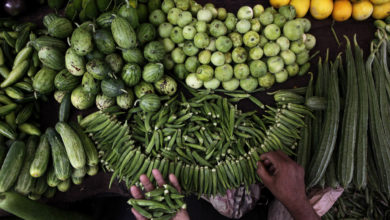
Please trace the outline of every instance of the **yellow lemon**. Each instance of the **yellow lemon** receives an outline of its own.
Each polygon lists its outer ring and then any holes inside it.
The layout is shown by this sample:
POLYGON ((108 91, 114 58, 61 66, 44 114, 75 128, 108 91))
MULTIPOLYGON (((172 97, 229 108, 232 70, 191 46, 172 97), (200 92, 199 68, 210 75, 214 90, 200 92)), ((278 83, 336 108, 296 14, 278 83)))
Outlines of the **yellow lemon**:
POLYGON ((289 4, 290 2, 290 0, 270 0, 270 4, 274 7, 276 8, 280 8, 281 7, 289 4))
POLYGON ((310 0, 291 0, 290 5, 294 6, 296 10, 297 17, 302 18, 300 17, 304 17, 307 13, 310 7, 310 0))
POLYGON ((316 19, 320 20, 325 19, 331 15, 333 10, 333 1, 331 0, 312 0, 311 2, 310 9, 311 15, 316 19))
POLYGON ((368 18, 372 15, 373 11, 373 6, 371 2, 367 0, 363 0, 355 3, 353 3, 353 7, 352 16, 355 20, 359 20, 360 21, 364 20, 368 18))
POLYGON ((352 6, 351 2, 343 0, 338 0, 334 2, 334 8, 332 14, 333 19, 340 22, 343 21, 347 20, 351 17, 352 13, 352 6))
POLYGON ((390 16, 390 2, 381 4, 377 5, 374 5, 374 7, 372 17, 376 19, 383 19, 389 16, 390 16))

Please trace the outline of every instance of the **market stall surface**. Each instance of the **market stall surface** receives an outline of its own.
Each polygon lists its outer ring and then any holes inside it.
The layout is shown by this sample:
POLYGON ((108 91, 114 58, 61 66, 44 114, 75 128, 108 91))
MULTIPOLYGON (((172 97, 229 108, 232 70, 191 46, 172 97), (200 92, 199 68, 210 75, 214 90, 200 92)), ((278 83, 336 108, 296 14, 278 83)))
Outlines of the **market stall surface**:
MULTIPOLYGON (((112 220, 127 219, 135 219, 130 211, 131 207, 127 203, 129 194, 125 186, 119 183, 115 184, 108 190, 110 174, 102 172, 95 176, 86 178, 84 182, 79 186, 73 185, 71 189, 65 193, 57 193, 54 198, 48 200, 48 203, 66 209, 77 210, 91 214, 97 219, 108 219, 112 220)), ((314 20, 309 14, 308 17, 312 23, 312 28, 309 32, 317 38, 317 46, 312 50, 313 52, 320 51, 319 55, 311 60, 311 72, 317 73, 317 64, 319 56, 325 57, 327 49, 329 49, 330 60, 333 60, 339 52, 344 51, 345 45, 344 35, 351 38, 356 34, 359 44, 364 50, 366 56, 369 52, 370 43, 373 38, 375 29, 372 19, 361 21, 350 20, 341 23, 333 22, 330 18, 320 21, 314 20), (338 45, 334 35, 331 30, 332 25, 342 45, 338 45)), ((189 213, 192 219, 229 219, 219 214, 207 201, 199 200, 195 197, 190 197, 186 200, 189 213)), ((262 0, 216 0, 210 1, 198 0, 199 4, 204 4, 208 2, 212 2, 218 7, 224 7, 230 12, 236 12, 241 6, 246 5, 252 6, 256 4, 261 4, 265 7, 269 6, 268 1, 262 0)), ((41 116, 41 123, 43 128, 54 125, 57 120, 58 104, 52 98, 48 103, 44 103, 41 110, 46 114, 41 116)), ((263 189, 263 194, 259 203, 255 209, 245 215, 242 219, 266 219, 267 205, 273 195, 263 189)), ((287 82, 280 84, 276 84, 268 91, 272 91, 284 88, 290 88, 304 86, 308 83, 308 76, 290 78, 287 82)), ((239 103, 239 108, 245 111, 256 109, 256 106, 251 102, 244 100, 239 103)), ((261 92, 254 95, 266 104, 272 104, 272 97, 267 96, 265 92, 261 92)), ((24 16, 23 20, 28 20, 37 19, 37 10, 24 16)), ((39 11, 40 18, 49 11, 41 8, 39 11)), ((75 118, 80 112, 73 112, 72 118, 75 118)), ((86 112, 81 112, 85 115, 93 110, 86 112)), ((2 219, 10 219, 10 217, 3 217, 2 219)), ((4 212, 0 212, 0 216, 5 214, 4 212)))

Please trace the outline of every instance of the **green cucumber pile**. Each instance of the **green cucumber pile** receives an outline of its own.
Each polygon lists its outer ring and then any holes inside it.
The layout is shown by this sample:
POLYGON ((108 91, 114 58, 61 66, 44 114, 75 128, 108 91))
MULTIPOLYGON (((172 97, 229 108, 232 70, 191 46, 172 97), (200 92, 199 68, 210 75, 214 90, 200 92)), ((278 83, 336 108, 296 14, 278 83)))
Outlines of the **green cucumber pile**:
POLYGON ((145 193, 146 199, 131 199, 127 202, 143 216, 149 219, 163 220, 168 219, 168 220, 174 217, 178 211, 182 209, 186 209, 186 205, 183 200, 185 195, 181 195, 172 185, 165 184, 164 186, 145 193))
POLYGON ((225 194, 227 189, 243 185, 248 186, 259 180, 255 172, 257 167, 256 163, 259 159, 259 154, 275 150, 282 150, 290 155, 295 154, 293 150, 297 145, 297 141, 300 137, 299 130, 306 125, 303 120, 305 115, 309 115, 310 111, 303 105, 304 97, 290 91, 279 91, 274 96, 279 106, 275 108, 267 106, 266 114, 261 118, 256 115, 256 111, 244 113, 239 110, 228 99, 216 94, 194 93, 195 97, 188 99, 183 95, 173 97, 163 104, 157 111, 145 112, 139 107, 130 110, 126 116, 127 120, 123 123, 119 122, 124 113, 115 108, 107 109, 106 113, 100 112, 93 113, 80 120, 80 124, 96 143, 98 148, 102 163, 108 171, 113 172, 112 180, 117 179, 125 181, 128 186, 138 184, 140 175, 144 173, 154 182, 152 175, 152 169, 159 169, 165 179, 169 173, 174 173, 178 179, 185 192, 201 195, 208 195, 225 194))

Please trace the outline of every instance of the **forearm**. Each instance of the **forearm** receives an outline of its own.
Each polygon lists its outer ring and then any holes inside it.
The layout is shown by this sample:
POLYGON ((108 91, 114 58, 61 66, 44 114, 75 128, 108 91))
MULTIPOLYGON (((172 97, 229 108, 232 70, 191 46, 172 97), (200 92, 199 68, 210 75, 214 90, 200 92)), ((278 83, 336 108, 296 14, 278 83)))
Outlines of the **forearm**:
POLYGON ((307 199, 306 199, 302 202, 297 201, 291 204, 284 204, 292 216, 295 220, 320 220, 320 218, 316 213, 311 205, 307 199))

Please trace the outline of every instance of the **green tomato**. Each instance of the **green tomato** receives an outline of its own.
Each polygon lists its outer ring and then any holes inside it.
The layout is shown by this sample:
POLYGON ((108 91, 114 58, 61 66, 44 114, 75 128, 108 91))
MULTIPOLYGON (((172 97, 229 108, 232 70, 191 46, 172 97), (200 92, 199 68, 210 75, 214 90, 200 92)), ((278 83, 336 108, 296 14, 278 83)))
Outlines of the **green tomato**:
POLYGON ((261 24, 258 18, 254 18, 250 20, 251 24, 251 30, 256 32, 260 32, 261 28, 261 24))
POLYGON ((274 15, 278 13, 276 9, 273 7, 269 7, 267 8, 266 8, 264 12, 268 12, 267 13, 269 12, 273 14, 274 15))
POLYGON ((243 38, 243 41, 246 46, 250 48, 255 47, 257 44, 258 46, 259 40, 260 42, 260 37, 258 33, 254 31, 250 31, 246 33, 243 38))
POLYGON ((215 51, 216 49, 216 42, 214 38, 211 38, 210 41, 209 45, 204 49, 206 49, 211 51, 215 51))
POLYGON ((311 34, 306 34, 304 38, 306 39, 304 41, 305 47, 308 51, 309 50, 313 49, 315 47, 316 43, 316 38, 311 34))
POLYGON ((291 43, 290 50, 294 52, 296 54, 298 54, 306 50, 306 46, 303 41, 299 40, 300 41, 295 41, 291 43))
POLYGON ((210 40, 209 36, 205 33, 197 33, 194 38, 194 43, 196 47, 201 48, 205 48, 209 45, 210 41, 210 40))
POLYGON ((286 68, 287 71, 289 76, 292 77, 297 75, 299 71, 299 69, 300 69, 298 64, 296 63, 292 63, 294 64, 287 65, 286 68))
POLYGON ((283 34, 291 41, 295 41, 301 39, 304 33, 304 27, 300 21, 295 20, 291 20, 286 23, 283 28, 283 34))
POLYGON ((249 20, 243 19, 241 20, 239 20, 236 25, 236 29, 239 33, 243 34, 247 32, 251 29, 251 24, 249 20))
POLYGON ((149 19, 150 23, 154 25, 154 26, 158 26, 166 21, 166 17, 164 12, 162 10, 158 9, 154 10, 149 16, 149 19))
POLYGON ((208 50, 205 50, 201 51, 198 55, 198 59, 201 64, 209 64, 211 60, 211 52, 208 50))
POLYGON ((240 82, 240 86, 243 90, 247 92, 251 92, 255 90, 258 86, 258 80, 256 78, 249 76, 251 77, 249 77, 245 79, 241 79, 240 82))
POLYGON ((167 54, 164 56, 163 63, 166 70, 172 70, 174 68, 175 64, 170 54, 167 54))
POLYGON ((204 8, 200 10, 199 10, 197 14, 197 17, 198 21, 203 21, 207 23, 211 21, 213 17, 212 12, 209 10, 205 8, 204 8))
POLYGON ((195 27, 191 25, 188 25, 184 27, 183 30, 182 34, 183 34, 184 39, 188 40, 192 40, 194 37, 197 31, 196 31, 195 27))
POLYGON ((226 35, 227 31, 227 27, 226 26, 222 21, 218 20, 213 20, 209 27, 209 31, 212 36, 217 37, 221 36, 226 35))
POLYGON ((198 12, 198 11, 202 9, 202 5, 199 4, 193 0, 190 0, 191 4, 190 2, 191 8, 191 14, 192 12, 193 16, 196 16, 198 12))
POLYGON ((227 16, 227 12, 225 8, 218 8, 217 11, 218 12, 217 17, 219 20, 223 21, 225 20, 227 16))
POLYGON ((276 43, 272 42, 268 42, 264 47, 264 55, 266 55, 268 57, 272 57, 278 55, 280 51, 280 46, 276 43))
POLYGON ((232 49, 233 44, 232 40, 229 37, 225 36, 222 36, 218 37, 215 43, 215 45, 217 50, 225 53, 229 51, 230 51, 231 47, 232 49))
POLYGON ((190 73, 186 78, 186 84, 190 87, 194 89, 198 89, 202 87, 203 85, 203 81, 198 79, 195 73, 190 73))
POLYGON ((228 81, 226 81, 222 82, 222 86, 225 90, 229 91, 233 91, 237 89, 238 89, 238 88, 240 84, 239 80, 235 78, 233 78, 228 81))
POLYGON ((276 82, 281 83, 285 82, 286 81, 287 81, 289 75, 287 71, 288 70, 283 69, 283 70, 277 73, 275 73, 275 78, 276 82))
POLYGON ((284 16, 287 20, 291 20, 295 18, 296 16, 296 11, 294 6, 290 5, 286 5, 279 8, 279 13, 284 16))
POLYGON ((260 36, 260 40, 258 46, 262 47, 266 46, 264 45, 268 43, 268 39, 266 37, 262 36, 260 36))
POLYGON ((249 58, 252 60, 258 60, 262 58, 264 53, 262 48, 260 46, 256 46, 252 48, 249 51, 249 58))
POLYGON ((267 74, 263 76, 258 78, 259 85, 264 88, 269 88, 273 86, 275 82, 275 76, 273 74, 267 73, 267 74))
POLYGON ((225 20, 225 24, 228 30, 231 31, 235 29, 237 22, 238 19, 236 17, 233 13, 228 13, 226 18, 225 20))
POLYGON ((248 77, 250 73, 250 71, 249 67, 246 63, 242 63, 240 64, 236 64, 234 67, 234 76, 238 79, 244 79, 248 77))
POLYGON ((243 43, 242 35, 236 32, 233 32, 229 34, 229 36, 231 40, 234 47, 241 47, 243 43))
POLYGON ((174 0, 175 3, 177 8, 181 9, 182 10, 188 10, 190 7, 190 1, 188 0, 174 0))
POLYGON ((178 44, 184 42, 184 38, 182 33, 182 31, 183 33, 182 28, 181 28, 177 26, 173 28, 170 34, 170 37, 173 42, 178 44))
POLYGON ((257 78, 266 75, 268 70, 267 69, 267 64, 264 62, 260 60, 255 60, 250 63, 250 72, 252 76, 257 78))
POLYGON ((181 48, 176 48, 171 52, 171 56, 174 62, 177 63, 184 63, 184 62, 186 58, 186 56, 184 52, 181 48))
POLYGON ((175 47, 175 43, 169 38, 165 38, 163 39, 162 39, 161 43, 162 43, 166 52, 171 52, 175 47))
POLYGON ((174 8, 170 9, 167 16, 167 20, 173 25, 177 25, 177 20, 178 22, 179 15, 182 11, 182 10, 177 8, 174 8))
POLYGON ((233 69, 231 65, 229 64, 224 64, 224 65, 216 67, 215 72, 215 78, 222 82, 229 81, 233 76, 233 69))
POLYGON ((282 51, 280 55, 282 58, 285 64, 288 65, 295 63, 296 59, 296 57, 295 53, 290 50, 284 50, 286 51, 282 51))
POLYGON ((207 23, 204 21, 197 21, 195 24, 196 31, 199 33, 203 33, 207 31, 207 23))
POLYGON ((286 17, 284 17, 284 16, 280 14, 276 14, 275 16, 274 14, 274 24, 275 24, 280 28, 282 28, 285 24, 287 21, 286 17))
POLYGON ((252 19, 253 17, 253 11, 251 7, 247 6, 243 6, 238 10, 237 15, 238 19, 252 19))
POLYGON ((275 74, 276 73, 281 71, 284 67, 284 63, 282 58, 278 56, 276 56, 269 58, 267 61, 267 65, 270 72, 275 74))
POLYGON ((170 37, 171 32, 173 28, 173 25, 169 23, 163 22, 165 23, 160 24, 158 30, 158 34, 159 32, 160 37, 165 38, 170 37))
POLYGON ((311 28, 311 23, 309 19, 305 18, 296 18, 298 19, 294 19, 302 23, 304 28, 304 32, 308 32, 311 28))
POLYGON ((274 16, 271 12, 267 11, 268 12, 264 12, 260 14, 259 19, 261 24, 266 26, 267 25, 272 24, 274 20, 274 16))
POLYGON ((189 72, 186 68, 184 64, 176 64, 174 67, 174 71, 173 71, 175 75, 176 76, 180 79, 182 80, 185 79, 189 72))
POLYGON ((203 81, 208 81, 212 79, 214 75, 214 69, 209 65, 202 65, 198 67, 196 73, 197 78, 203 81))
POLYGON ((264 7, 260 4, 258 4, 254 6, 253 9, 254 13, 254 17, 259 18, 257 17, 261 17, 260 16, 264 11, 264 7))
POLYGON ((192 72, 196 72, 197 69, 200 64, 200 63, 197 58, 196 56, 190 56, 192 57, 188 57, 185 62, 185 67, 187 71, 192 72))
POLYGON ((191 23, 192 21, 192 16, 191 12, 187 11, 182 11, 179 15, 179 21, 178 19, 177 24, 181 27, 183 27, 191 23))
POLYGON ((300 52, 302 53, 297 54, 296 59, 297 64, 302 65, 308 62, 310 57, 309 55, 309 51, 305 51, 307 50, 300 52))
POLYGON ((309 71, 311 65, 309 61, 308 63, 306 63, 300 66, 300 71, 299 69, 298 75, 301 76, 305 74, 309 71))
POLYGON ((225 62, 225 56, 222 52, 218 51, 216 52, 214 52, 211 57, 211 63, 215 66, 220 66, 224 64, 225 62))
POLYGON ((164 0, 161 5, 161 9, 162 9, 164 13, 168 14, 169 10, 175 7, 175 4, 173 0, 164 0))
POLYGON ((271 25, 267 25, 264 30, 263 33, 266 38, 270 40, 275 40, 279 38, 281 34, 281 30, 280 29, 277 25, 273 24, 269 24, 271 25))
POLYGON ((246 52, 245 48, 241 47, 236 47, 232 52, 232 58, 235 63, 244 63, 247 59, 247 50, 246 52))
POLYGON ((184 51, 185 55, 189 56, 193 56, 197 54, 199 50, 194 44, 192 41, 186 41, 184 44, 183 49, 183 53, 184 51))
POLYGON ((207 89, 215 90, 216 89, 220 86, 221 82, 218 79, 214 78, 208 81, 204 82, 204 87, 207 89))
POLYGON ((232 62, 232 54, 230 52, 226 52, 225 55, 225 63, 229 64, 230 63, 232 62))
POLYGON ((209 10, 209 12, 210 10, 212 14, 212 18, 216 18, 218 14, 218 12, 214 4, 212 3, 206 3, 204 6, 204 8, 209 10))
POLYGON ((280 37, 276 40, 276 42, 280 47, 280 48, 282 51, 287 50, 288 50, 290 46, 290 42, 286 37, 282 36, 280 37))

